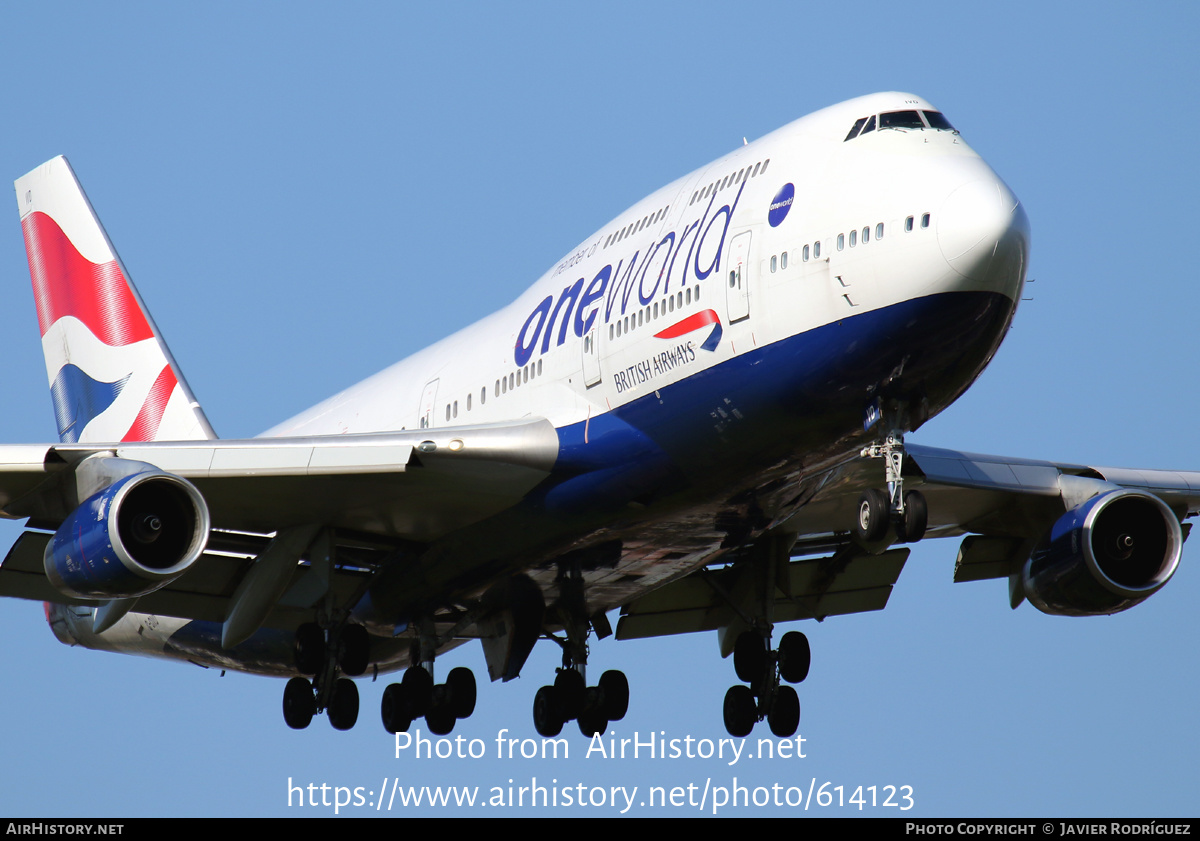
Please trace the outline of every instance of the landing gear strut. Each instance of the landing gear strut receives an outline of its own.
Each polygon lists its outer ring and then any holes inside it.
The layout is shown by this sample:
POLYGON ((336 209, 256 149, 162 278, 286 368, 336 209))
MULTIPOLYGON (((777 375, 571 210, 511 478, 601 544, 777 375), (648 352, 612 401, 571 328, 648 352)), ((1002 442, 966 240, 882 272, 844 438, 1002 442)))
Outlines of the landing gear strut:
POLYGON ((897 432, 888 435, 881 441, 865 448, 860 452, 863 457, 884 459, 886 491, 876 488, 867 489, 860 495, 853 531, 861 543, 868 544, 876 543, 886 537, 889 524, 893 523, 900 542, 915 543, 923 538, 927 527, 928 509, 924 496, 917 490, 904 491, 903 465, 904 453, 903 436, 897 432))
POLYGON ((628 710, 629 690, 628 680, 622 671, 606 670, 596 685, 587 687, 586 668, 588 653, 587 638, 590 630, 595 629, 599 637, 607 636, 611 631, 602 613, 594 617, 587 616, 582 576, 577 566, 561 568, 558 581, 560 596, 554 607, 566 631, 566 640, 552 636, 548 637, 560 644, 563 650, 562 667, 557 670, 553 684, 541 687, 534 696, 533 713, 535 728, 540 735, 547 738, 557 736, 567 721, 576 720, 581 731, 586 736, 591 737, 606 730, 610 722, 622 719, 628 710))
POLYGON ((337 677, 338 672, 350 676, 362 675, 369 662, 369 633, 361 626, 348 623, 328 631, 316 623, 305 623, 297 629, 294 642, 295 663, 298 671, 313 678, 296 677, 289 680, 285 688, 283 706, 285 722, 293 729, 304 729, 310 724, 314 715, 322 711, 327 712, 332 726, 339 730, 349 730, 357 722, 359 708, 359 693, 356 685, 346 677, 337 677))
POLYGON ((741 633, 736 640, 734 651, 734 667, 739 679, 751 686, 735 685, 726 692, 723 707, 723 717, 727 731, 734 737, 744 737, 750 734, 756 722, 766 718, 773 734, 781 738, 791 737, 799 726, 800 706, 796 690, 779 682, 799 683, 807 677, 811 660, 810 647, 806 636, 800 632, 790 632, 784 635, 777 650, 768 650, 766 638, 760 632, 751 630, 741 633))

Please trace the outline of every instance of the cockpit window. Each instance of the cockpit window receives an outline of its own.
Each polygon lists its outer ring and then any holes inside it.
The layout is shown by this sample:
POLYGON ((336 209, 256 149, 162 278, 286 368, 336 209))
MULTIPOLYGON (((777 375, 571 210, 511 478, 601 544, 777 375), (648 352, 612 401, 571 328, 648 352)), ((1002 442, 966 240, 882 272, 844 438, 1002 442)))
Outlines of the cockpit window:
POLYGON ((855 123, 845 139, 847 141, 857 136, 859 131, 867 120, 867 118, 859 118, 855 123))
POLYGON ((867 123, 860 134, 865 134, 872 131, 876 128, 876 118, 873 114, 868 120, 867 123))
POLYGON ((924 129, 925 125, 917 111, 913 110, 886 112, 879 115, 879 128, 903 128, 924 129))
POLYGON ((928 122, 930 127, 936 129, 940 129, 954 131, 953 127, 941 112, 931 111, 923 111, 922 113, 928 122))

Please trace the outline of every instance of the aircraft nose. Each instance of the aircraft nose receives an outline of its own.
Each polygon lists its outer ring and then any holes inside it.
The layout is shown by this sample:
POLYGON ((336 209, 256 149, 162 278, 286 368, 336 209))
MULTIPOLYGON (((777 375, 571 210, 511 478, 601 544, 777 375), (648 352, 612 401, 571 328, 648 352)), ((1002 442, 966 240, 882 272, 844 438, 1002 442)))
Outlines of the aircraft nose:
POLYGON ((996 178, 980 178, 963 184, 952 191, 943 204, 937 216, 937 237, 943 256, 956 273, 984 288, 1003 292, 1015 298, 1024 279, 1029 243, 1029 221, 1021 204, 1003 182, 996 178))

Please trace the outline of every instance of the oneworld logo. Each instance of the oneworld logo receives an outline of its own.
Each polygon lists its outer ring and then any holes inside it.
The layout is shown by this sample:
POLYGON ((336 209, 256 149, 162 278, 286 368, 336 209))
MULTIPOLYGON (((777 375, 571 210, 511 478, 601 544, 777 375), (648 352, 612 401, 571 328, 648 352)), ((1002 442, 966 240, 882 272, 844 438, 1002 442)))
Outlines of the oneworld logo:
POLYGON ((785 219, 794 201, 794 185, 789 182, 782 187, 772 200, 769 209, 768 220, 771 227, 778 227, 785 219))

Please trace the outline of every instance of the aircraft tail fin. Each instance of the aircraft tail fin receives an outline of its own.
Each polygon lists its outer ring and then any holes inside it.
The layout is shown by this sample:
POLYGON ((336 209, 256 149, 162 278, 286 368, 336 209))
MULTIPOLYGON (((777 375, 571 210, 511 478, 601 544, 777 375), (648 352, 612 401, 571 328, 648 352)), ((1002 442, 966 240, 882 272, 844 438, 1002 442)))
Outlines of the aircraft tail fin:
POLYGON ((61 442, 97 442, 212 439, 217 438, 169 351, 65 157, 59 156, 34 169, 15 183, 54 410, 61 442))

